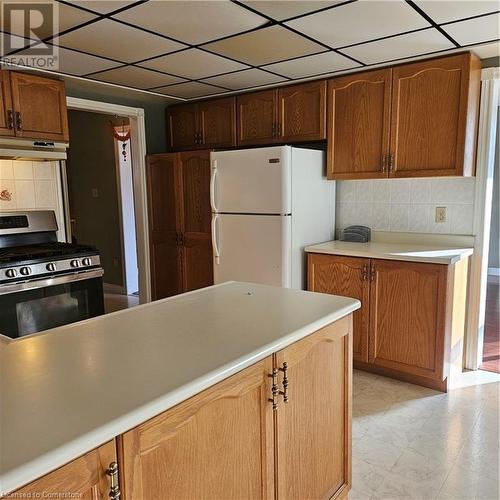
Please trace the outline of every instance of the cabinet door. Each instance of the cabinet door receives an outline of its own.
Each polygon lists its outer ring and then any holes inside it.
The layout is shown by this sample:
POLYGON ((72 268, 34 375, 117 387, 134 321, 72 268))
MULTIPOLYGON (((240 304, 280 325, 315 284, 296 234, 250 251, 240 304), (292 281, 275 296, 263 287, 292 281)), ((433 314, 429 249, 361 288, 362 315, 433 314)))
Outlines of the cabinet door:
POLYGON ((177 154, 165 154, 149 156, 147 160, 147 174, 148 190, 150 249, 152 293, 154 299, 158 299, 181 293, 182 289, 180 250, 180 216, 178 212, 180 182, 178 168, 177 154))
POLYGON ((273 426, 272 405, 268 402, 270 388, 269 375, 272 369, 272 359, 270 357, 223 381, 130 431, 123 435, 123 479, 124 497, 128 499, 157 500, 201 499, 205 500, 234 499, 274 499, 273 426))
POLYGON ((166 115, 167 113, 168 144, 171 151, 187 150, 200 148, 197 143, 198 125, 198 110, 196 104, 187 104, 185 105, 180 105, 167 108, 166 115))
POLYGON ((370 289, 370 318, 369 361, 376 365, 416 375, 443 380, 443 355, 445 331, 447 266, 438 264, 415 263, 384 260, 372 260, 374 276, 370 289))
POLYGON ((278 92, 279 114, 279 122, 278 129, 280 142, 291 142, 318 141, 326 138, 326 81, 315 81, 310 83, 281 88, 278 92))
POLYGON ((237 122, 238 146, 247 145, 271 144, 276 141, 277 119, 277 89, 272 89, 255 93, 245 94, 237 96, 237 122))
POLYGON ((353 313, 353 359, 357 361, 368 362, 369 297, 369 271, 370 259, 314 254, 308 254, 308 290, 355 298, 361 301, 362 307, 353 313))
POLYGON ((202 142, 205 147, 213 148, 232 147, 236 146, 236 97, 230 97, 228 98, 218 99, 205 101, 198 104, 199 118, 199 124, 202 142))
POLYGON ((67 464, 3 498, 77 498, 87 500, 107 500, 110 496, 110 478, 106 472, 112 462, 117 462, 116 454, 115 441, 113 440, 91 451, 67 464))
POLYGON ((42 139, 65 141, 69 140, 65 87, 63 82, 25 73, 10 72, 13 105, 15 117, 16 136, 25 138, 42 139))
POLYGON ((213 267, 211 233, 210 178, 210 151, 200 151, 198 152, 188 152, 180 154, 181 177, 182 181, 181 200, 181 230, 183 234, 183 256, 182 261, 183 273, 183 290, 188 291, 207 286, 213 284, 213 267))
POLYGON ((9 74, 7 71, 0 70, 0 136, 10 136, 14 135, 13 116, 13 112, 11 96, 11 92, 9 74))
POLYGON ((391 69, 372 71, 333 79, 328 82, 328 101, 327 122, 328 126, 327 175, 328 179, 358 179, 387 177, 386 161, 389 153, 391 96, 391 69))
POLYGON ((393 155, 393 169, 390 175, 397 177, 456 175, 464 175, 464 160, 470 173, 473 169, 476 132, 475 128, 477 103, 479 92, 478 80, 474 85, 474 95, 469 96, 471 78, 476 81, 480 70, 478 61, 469 54, 466 54, 400 66, 393 68, 392 122, 391 129, 391 151, 393 155), (471 61, 475 68, 471 77, 471 61))
POLYGON ((351 340, 352 318, 348 316, 320 330, 277 353, 276 360, 278 367, 282 367, 285 361, 288 365, 288 404, 280 401, 276 415, 276 442, 277 498, 285 500, 322 499, 345 496, 351 485, 351 410, 352 344, 351 340))

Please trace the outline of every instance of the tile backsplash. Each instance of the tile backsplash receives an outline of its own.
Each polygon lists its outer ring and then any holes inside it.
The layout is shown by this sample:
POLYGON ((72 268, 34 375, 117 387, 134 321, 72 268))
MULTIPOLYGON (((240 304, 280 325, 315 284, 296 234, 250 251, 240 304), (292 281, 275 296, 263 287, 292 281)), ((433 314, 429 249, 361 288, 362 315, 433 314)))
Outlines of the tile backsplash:
POLYGON ((51 162, 12 160, 0 160, 0 212, 20 210, 49 209, 55 211, 60 231, 59 237, 63 237, 63 220, 62 197, 57 162, 51 162))
POLYGON ((341 229, 352 224, 361 224, 366 225, 377 231, 435 233, 469 235, 473 235, 473 221, 475 178, 443 178, 427 179, 391 179, 348 181, 337 181, 336 228, 341 229), (447 207, 447 222, 435 223, 435 207, 447 207))

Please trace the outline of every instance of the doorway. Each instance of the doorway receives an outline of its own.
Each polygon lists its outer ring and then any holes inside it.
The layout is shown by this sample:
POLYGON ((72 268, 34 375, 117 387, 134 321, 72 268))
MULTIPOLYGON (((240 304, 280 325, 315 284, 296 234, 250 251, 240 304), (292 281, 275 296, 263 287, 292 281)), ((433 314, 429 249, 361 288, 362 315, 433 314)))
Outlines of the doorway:
POLYGON ((128 117, 70 109, 68 115, 70 134, 70 144, 66 169, 67 191, 72 243, 93 245, 98 249, 104 271, 104 285, 105 309, 107 313, 137 305, 139 301, 139 285, 137 259, 136 227, 132 178, 132 153, 130 145, 130 125, 128 117))

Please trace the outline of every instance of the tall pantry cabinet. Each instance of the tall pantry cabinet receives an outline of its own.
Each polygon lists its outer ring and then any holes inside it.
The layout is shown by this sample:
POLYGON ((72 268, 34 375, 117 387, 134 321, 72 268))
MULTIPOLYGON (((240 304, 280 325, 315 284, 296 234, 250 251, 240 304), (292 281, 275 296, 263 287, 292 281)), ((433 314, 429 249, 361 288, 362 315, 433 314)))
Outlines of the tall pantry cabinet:
POLYGON ((147 159, 147 173, 152 294, 155 300, 211 285, 213 281, 213 270, 210 223, 211 217, 209 189, 210 181, 210 152, 206 150, 177 153, 171 153, 151 155, 147 159))

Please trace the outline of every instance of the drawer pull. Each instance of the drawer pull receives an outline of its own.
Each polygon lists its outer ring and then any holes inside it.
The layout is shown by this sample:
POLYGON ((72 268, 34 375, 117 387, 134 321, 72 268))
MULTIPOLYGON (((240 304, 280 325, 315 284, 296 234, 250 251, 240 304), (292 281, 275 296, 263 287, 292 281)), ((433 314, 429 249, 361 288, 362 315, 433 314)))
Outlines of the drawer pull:
POLYGON ((280 392, 279 390, 278 383, 278 370, 277 368, 273 368, 272 373, 268 375, 272 380, 271 394, 272 394, 271 398, 269 398, 269 402, 273 403, 272 404, 273 411, 277 411, 278 407, 278 396, 280 392))
POLYGON ((110 483, 109 498, 112 500, 119 500, 121 493, 119 486, 118 479, 118 464, 114 461, 110 463, 110 464, 107 470, 106 469, 106 473, 110 478, 110 483))
POLYGON ((283 387, 283 391, 280 391, 279 394, 283 395, 283 401, 287 404, 289 400, 289 380, 287 374, 288 367, 287 362, 284 362, 283 365, 279 369, 283 374, 283 379, 282 383, 283 387))

